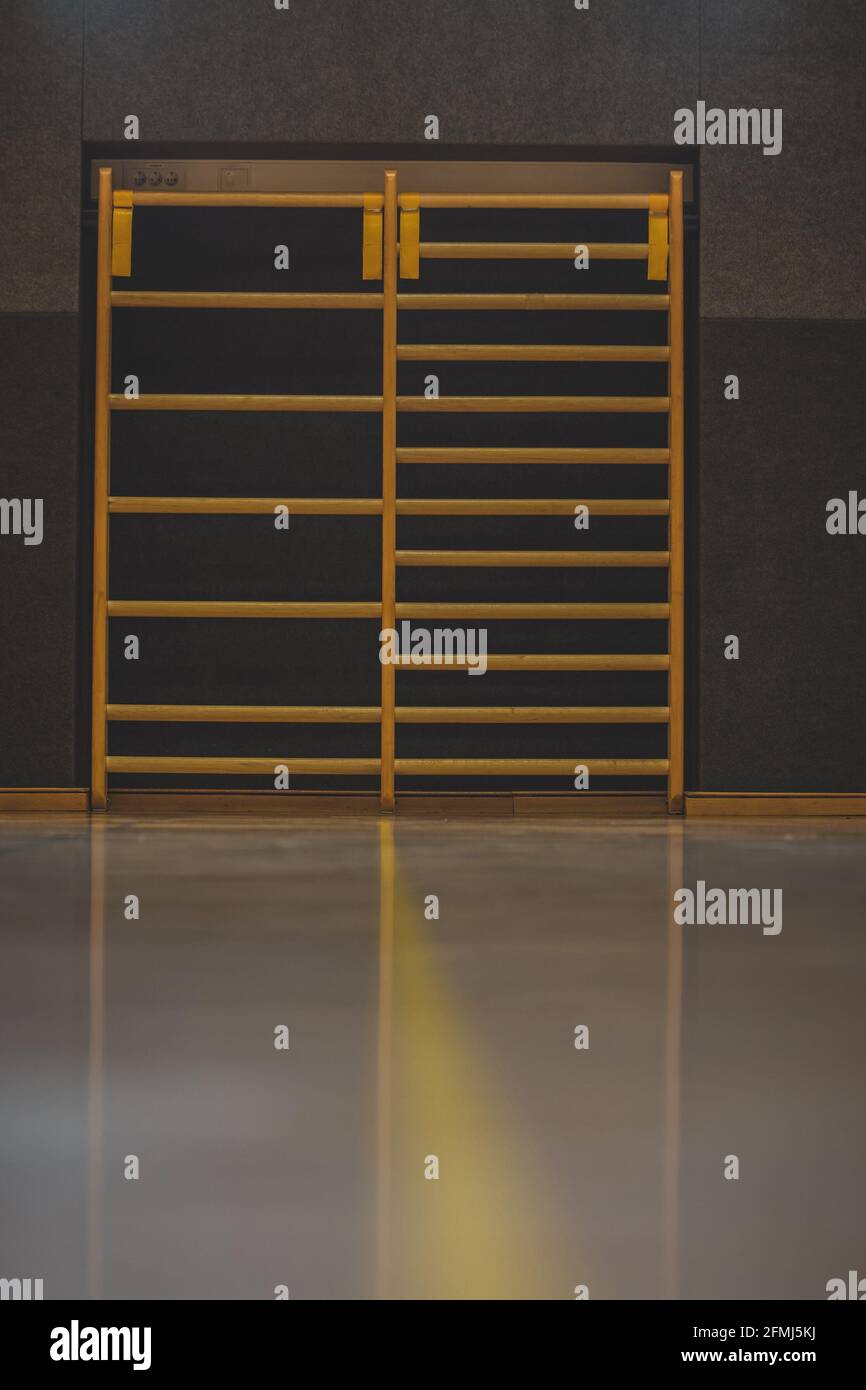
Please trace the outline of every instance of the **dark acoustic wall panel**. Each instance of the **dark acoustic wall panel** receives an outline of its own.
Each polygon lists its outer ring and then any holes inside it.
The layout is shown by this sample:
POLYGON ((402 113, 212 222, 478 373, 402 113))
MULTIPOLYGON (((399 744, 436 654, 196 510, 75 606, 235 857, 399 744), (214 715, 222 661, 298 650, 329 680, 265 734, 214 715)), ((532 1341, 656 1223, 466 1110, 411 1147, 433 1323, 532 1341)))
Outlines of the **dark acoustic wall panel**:
POLYGON ((777 156, 765 156, 760 148, 706 146, 701 153, 701 312, 708 317, 855 318, 866 315, 866 281, 862 269, 862 248, 866 226, 866 159, 863 152, 866 101, 863 65, 866 48, 866 6, 858 0, 702 0, 701 96, 710 108, 782 108, 782 150, 777 156))
POLYGON ((438 115, 442 141, 509 144, 550 142, 586 145, 669 145, 673 110, 697 98, 698 7, 693 0, 605 0, 579 12, 569 0, 332 0, 292 0, 290 9, 277 11, 269 0, 239 5, 236 0, 139 0, 134 4, 86 0, 85 139, 109 141, 121 140, 125 115, 139 115, 142 141, 404 141, 425 144, 424 117, 438 115))
POLYGON ((76 783, 75 735, 79 663, 77 591, 79 562, 79 518, 78 317, 71 314, 0 314, 0 497, 8 502, 43 501, 42 543, 25 544, 24 534, 15 534, 15 511, 0 535, 0 786, 62 786, 76 783))
POLYGON ((0 311, 75 311, 78 306, 81 99, 83 0, 5 0, 0 9, 0 269, 0 311))
POLYGON ((863 719, 863 690, 866 683, 866 535, 829 535, 826 506, 830 498, 866 497, 863 440, 866 433, 866 399, 862 387, 862 364, 866 343, 865 323, 705 321, 702 325, 702 371, 700 513, 700 785, 705 790, 862 791, 866 785, 866 726, 863 719), (732 372, 740 377, 740 400, 723 399, 723 379, 732 372), (729 633, 740 636, 740 660, 725 660, 722 643, 729 633))

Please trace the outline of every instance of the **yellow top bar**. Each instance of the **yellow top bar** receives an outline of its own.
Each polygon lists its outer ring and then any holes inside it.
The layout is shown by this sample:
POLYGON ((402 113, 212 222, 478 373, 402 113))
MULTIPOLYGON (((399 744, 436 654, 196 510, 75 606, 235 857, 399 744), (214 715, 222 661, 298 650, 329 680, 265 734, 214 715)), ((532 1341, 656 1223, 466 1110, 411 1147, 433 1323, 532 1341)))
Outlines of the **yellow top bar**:
POLYGON ((425 193, 399 196, 399 206, 419 206, 423 208, 504 208, 572 209, 647 209, 656 205, 667 210, 669 196, 651 194, 445 194, 425 193))
POLYGON ((294 193, 234 193, 134 192, 115 195, 115 201, 121 196, 129 196, 133 206, 240 207, 298 207, 321 208, 343 207, 364 208, 381 208, 384 202, 383 195, 359 193, 331 194, 319 193, 306 194, 294 193))

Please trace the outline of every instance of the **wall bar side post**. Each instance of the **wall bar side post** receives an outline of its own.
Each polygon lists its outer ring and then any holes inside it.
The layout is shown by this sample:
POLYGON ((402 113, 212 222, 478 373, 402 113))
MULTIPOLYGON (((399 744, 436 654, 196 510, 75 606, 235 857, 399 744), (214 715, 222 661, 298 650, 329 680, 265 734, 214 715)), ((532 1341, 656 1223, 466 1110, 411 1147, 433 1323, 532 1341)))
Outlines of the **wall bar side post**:
POLYGON ((91 808, 104 811, 107 801, 106 750, 107 658, 108 509, 110 482, 111 290, 112 234, 112 169, 101 168, 99 175, 94 442, 92 622, 91 808))
POLYGON ((671 171, 669 177, 670 258, 669 267, 669 399, 669 553, 669 697, 670 715, 668 738, 668 809, 670 813, 682 814, 684 801, 684 394, 683 177, 681 171, 671 171))
MULTIPOLYGON (((382 404, 382 629, 394 629, 396 625, 396 469, 397 307, 397 183, 395 170, 387 170, 385 174, 383 232, 383 377, 382 404)), ((395 695, 396 669, 393 664, 381 664, 381 735, 380 804, 383 811, 392 812, 395 807, 395 695)))

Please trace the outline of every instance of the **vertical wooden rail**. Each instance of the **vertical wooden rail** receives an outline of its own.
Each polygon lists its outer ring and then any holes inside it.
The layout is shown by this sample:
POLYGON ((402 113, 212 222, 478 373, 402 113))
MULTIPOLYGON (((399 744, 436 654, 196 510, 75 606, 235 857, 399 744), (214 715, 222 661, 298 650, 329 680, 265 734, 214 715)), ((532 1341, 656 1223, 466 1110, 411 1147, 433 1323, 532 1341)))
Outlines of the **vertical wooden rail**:
POLYGON ((681 171, 670 171, 669 178, 670 261, 669 266, 669 420, 669 549, 670 553, 669 572, 669 698, 670 714, 668 730, 668 812, 681 814, 683 810, 684 775, 684 339, 683 296, 683 176, 681 171))
POLYGON ((111 317, 112 205, 112 170, 101 167, 99 176, 95 396, 94 448, 93 535, 92 692, 91 808, 104 811, 106 805, 107 605, 108 565, 108 515, 110 436, 111 317))
MULTIPOLYGON (((382 402, 382 629, 396 628, 396 436, 397 336, 397 197, 396 172, 388 169, 385 173, 383 231, 383 379, 382 402)), ((381 745, 380 806, 383 811, 393 811, 395 806, 395 685, 396 667, 392 664, 382 664, 381 669, 381 745)))

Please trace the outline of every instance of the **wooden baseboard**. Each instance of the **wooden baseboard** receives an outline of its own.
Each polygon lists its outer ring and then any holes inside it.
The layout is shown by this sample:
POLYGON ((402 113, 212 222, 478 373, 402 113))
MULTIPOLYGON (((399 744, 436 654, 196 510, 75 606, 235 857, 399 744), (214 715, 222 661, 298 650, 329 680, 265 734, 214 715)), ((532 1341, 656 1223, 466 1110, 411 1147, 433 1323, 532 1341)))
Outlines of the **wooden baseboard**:
POLYGON ((514 814, 511 794, 496 793, 427 792, 401 793, 397 792, 395 800, 396 814, 447 817, 477 817, 481 816, 510 817, 514 814))
POLYGON ((569 794, 515 793, 513 797, 515 815, 528 816, 603 817, 668 815, 665 793, 584 792, 569 794))
MULTIPOLYGON (((218 814, 312 818, 345 817, 377 817, 380 813, 378 794, 369 792, 326 793, 307 791, 281 793, 269 791, 148 791, 122 790, 109 794, 108 814, 133 815, 218 814)), ((405 793, 396 797, 396 814, 447 816, 514 815, 511 795, 405 793)))
POLYGON ((340 793, 251 791, 236 792, 217 789, 209 790, 118 790, 110 793, 108 799, 108 814, 149 815, 218 814, 268 816, 375 816, 379 814, 379 799, 375 793, 359 792, 340 793))
MULTIPOLYGON (((370 792, 325 793, 310 791, 295 792, 203 790, 118 790, 109 795, 108 814, 134 815, 219 814, 285 816, 289 817, 376 816, 380 814, 378 795, 370 792)), ((409 792, 396 794, 396 815, 492 817, 666 815, 665 794, 587 792, 578 794, 450 792, 409 792)))
MULTIPOLYGON (((343 793, 246 791, 216 790, 118 790, 109 795, 109 813, 134 815, 221 814, 328 817, 333 816, 378 816, 378 796, 372 792, 343 793)), ((667 814, 664 793, 589 792, 578 794, 523 793, 411 792, 397 795, 397 815, 533 817, 538 816, 588 817, 653 816, 667 814)), ((690 792, 685 795, 685 815, 690 818, 866 817, 866 793, 772 793, 690 792)), ((0 813, 88 812, 89 794, 86 788, 0 788, 0 813)))
POLYGON ((866 793, 752 793, 692 792, 685 795, 685 815, 691 818, 841 817, 866 816, 866 793))
POLYGON ((82 788, 59 789, 55 788, 0 788, 0 812, 24 813, 29 812, 87 812, 89 808, 89 790, 82 788))

